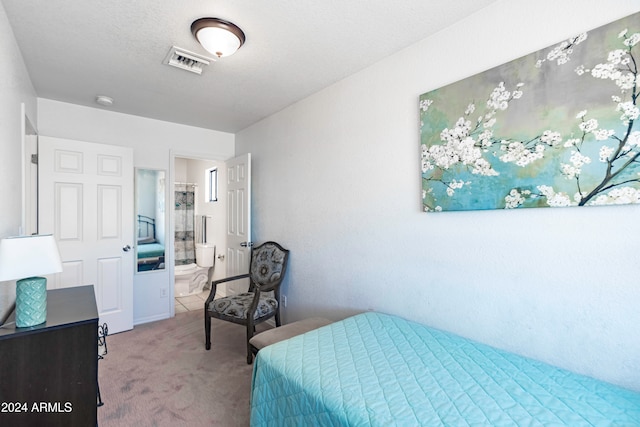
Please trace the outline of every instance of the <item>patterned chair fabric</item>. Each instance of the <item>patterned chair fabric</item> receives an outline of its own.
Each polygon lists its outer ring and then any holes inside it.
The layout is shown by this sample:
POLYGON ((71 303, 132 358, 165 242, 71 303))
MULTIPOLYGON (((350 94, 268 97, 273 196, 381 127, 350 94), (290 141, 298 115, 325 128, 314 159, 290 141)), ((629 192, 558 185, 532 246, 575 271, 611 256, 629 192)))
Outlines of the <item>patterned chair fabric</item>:
POLYGON ((253 280, 257 283, 264 285, 274 284, 279 282, 283 272, 285 259, 287 252, 283 251, 281 247, 275 243, 267 242, 258 249, 252 251, 252 256, 250 268, 250 274, 253 280))
POLYGON ((205 311, 205 329, 206 349, 209 350, 211 345, 211 317, 240 324, 247 325, 247 363, 252 363, 253 355, 249 340, 255 332, 255 325, 274 317, 276 326, 280 326, 280 308, 278 302, 280 298, 280 286, 285 275, 289 252, 277 243, 269 241, 252 249, 249 269, 249 273, 218 280, 212 282, 210 294, 204 305, 205 311), (218 299, 214 299, 217 285, 221 283, 249 278, 249 288, 247 292, 218 299))
MULTIPOLYGON (((246 319, 248 311, 254 298, 254 293, 250 292, 246 292, 237 295, 216 299, 209 304, 209 311, 215 312, 223 315, 240 319, 246 319)), ((274 314, 278 307, 278 303, 276 299, 268 296, 260 296, 258 305, 253 315, 254 320, 258 320, 262 317, 274 314)))

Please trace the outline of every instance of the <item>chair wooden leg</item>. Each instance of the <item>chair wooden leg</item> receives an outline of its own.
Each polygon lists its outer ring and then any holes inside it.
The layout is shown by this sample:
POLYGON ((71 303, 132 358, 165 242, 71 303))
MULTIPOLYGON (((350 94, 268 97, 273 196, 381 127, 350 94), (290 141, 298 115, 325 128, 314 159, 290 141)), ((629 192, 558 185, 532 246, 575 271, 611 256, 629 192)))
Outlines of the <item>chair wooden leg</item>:
POLYGON ((104 402, 102 401, 100 391, 99 384, 97 384, 97 406, 100 407, 104 405, 104 402))
POLYGON ((253 355, 250 344, 249 346, 248 344, 247 364, 251 365, 253 361, 253 355))
POLYGON ((275 319, 276 327, 282 326, 281 325, 280 311, 279 308, 276 312, 275 319))
POLYGON ((205 344, 206 350, 210 350, 211 346, 211 319, 205 310, 205 344))
POLYGON ((249 341, 253 336, 255 333, 255 325, 251 324, 247 324, 247 364, 252 364, 253 358, 253 352, 250 344, 249 341))

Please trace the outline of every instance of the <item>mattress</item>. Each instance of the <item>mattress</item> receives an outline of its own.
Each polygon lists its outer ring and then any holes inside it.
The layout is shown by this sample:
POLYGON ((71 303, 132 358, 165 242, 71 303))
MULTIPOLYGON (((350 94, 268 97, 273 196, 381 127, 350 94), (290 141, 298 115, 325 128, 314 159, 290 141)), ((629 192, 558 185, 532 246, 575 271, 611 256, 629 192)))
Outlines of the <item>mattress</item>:
POLYGON ((251 426, 464 426, 469 425, 488 426, 568 425, 573 426, 640 426, 640 393, 635 392, 497 349, 391 315, 367 312, 320 328, 264 348, 258 354, 254 363, 251 396, 251 426))
POLYGON ((137 248, 137 253, 138 259, 149 258, 156 258, 164 255, 164 245, 157 243, 151 243, 147 244, 139 244, 137 248))

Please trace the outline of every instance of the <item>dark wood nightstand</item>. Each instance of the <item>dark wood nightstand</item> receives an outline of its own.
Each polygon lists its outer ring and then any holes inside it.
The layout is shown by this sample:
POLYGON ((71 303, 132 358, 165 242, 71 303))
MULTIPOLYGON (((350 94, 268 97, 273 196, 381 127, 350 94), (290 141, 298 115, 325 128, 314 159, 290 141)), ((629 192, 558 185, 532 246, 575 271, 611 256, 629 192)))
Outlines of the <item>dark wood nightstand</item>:
POLYGON ((79 287, 51 290, 47 291, 47 321, 40 325, 24 328, 16 328, 12 317, 0 330, 0 426, 97 426, 97 338, 98 316, 93 286, 79 287))

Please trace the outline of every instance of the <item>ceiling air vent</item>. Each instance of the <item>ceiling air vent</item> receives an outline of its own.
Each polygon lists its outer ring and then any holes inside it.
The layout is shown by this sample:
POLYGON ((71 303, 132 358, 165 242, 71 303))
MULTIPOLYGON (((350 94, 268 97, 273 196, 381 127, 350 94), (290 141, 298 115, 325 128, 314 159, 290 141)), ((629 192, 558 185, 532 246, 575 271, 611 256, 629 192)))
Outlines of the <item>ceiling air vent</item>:
POLYGON ((169 51, 163 63, 172 66, 195 73, 199 75, 202 73, 204 67, 215 61, 215 59, 205 57, 201 55, 173 46, 169 51))

